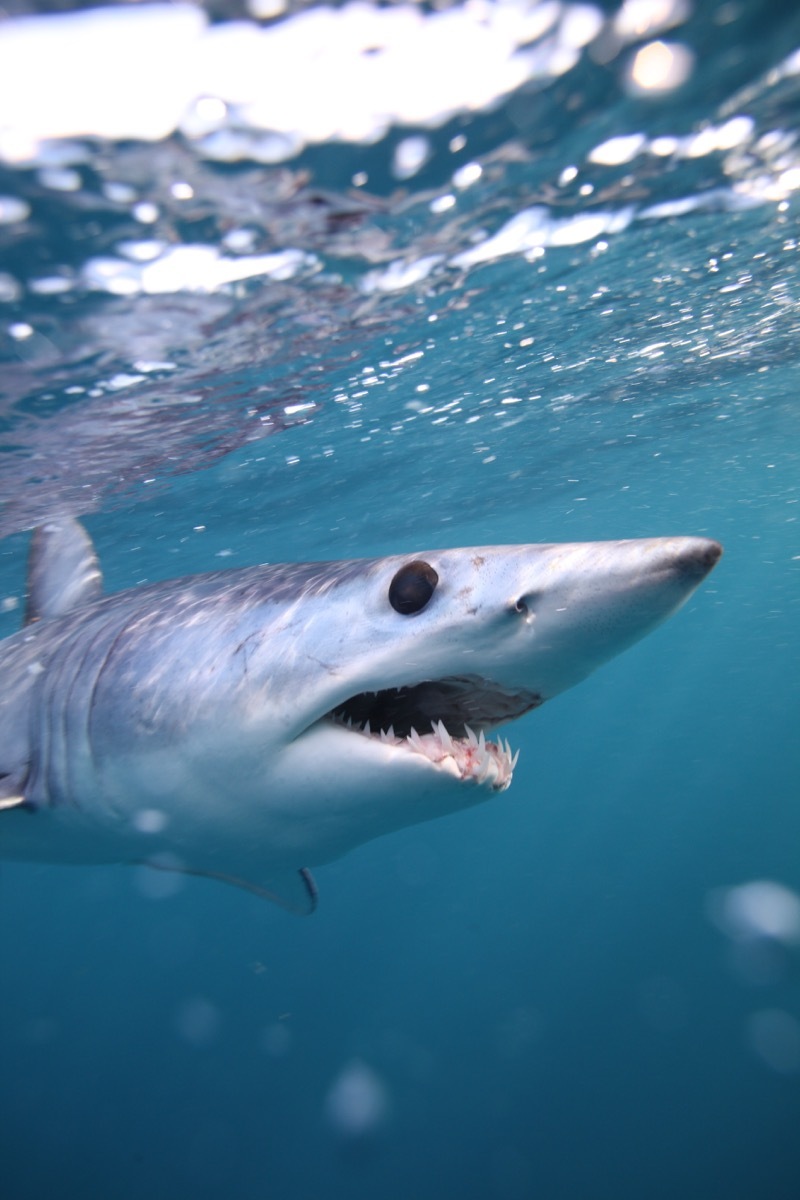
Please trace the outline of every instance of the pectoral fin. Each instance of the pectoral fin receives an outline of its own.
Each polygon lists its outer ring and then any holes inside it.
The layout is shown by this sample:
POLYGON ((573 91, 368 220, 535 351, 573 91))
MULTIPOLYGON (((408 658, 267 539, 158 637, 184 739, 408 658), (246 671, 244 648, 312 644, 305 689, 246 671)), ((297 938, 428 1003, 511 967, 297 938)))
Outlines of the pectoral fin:
POLYGON ((165 870, 207 878, 241 888, 276 904, 295 915, 307 916, 314 912, 317 904, 318 890, 312 874, 307 868, 272 875, 267 879, 256 882, 224 873, 186 867, 179 867, 154 859, 146 864, 160 870, 165 870))

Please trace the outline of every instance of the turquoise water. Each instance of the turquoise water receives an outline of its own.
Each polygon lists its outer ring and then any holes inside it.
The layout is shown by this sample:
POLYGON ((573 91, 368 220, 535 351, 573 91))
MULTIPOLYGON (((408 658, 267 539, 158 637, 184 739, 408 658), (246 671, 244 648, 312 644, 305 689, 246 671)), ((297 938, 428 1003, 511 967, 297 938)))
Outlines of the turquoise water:
POLYGON ((702 533, 724 542, 725 558, 677 618, 574 690, 515 724, 509 735, 521 754, 512 789, 481 807, 374 842, 316 873, 321 903, 312 919, 298 920, 244 893, 192 878, 176 888, 137 870, 0 863, 0 1192, 11 1200, 164 1197, 588 1200, 794 1200, 800 1192, 800 843, 798 442, 798 15, 783 5, 706 5, 630 36, 613 5, 598 9, 593 35, 558 74, 554 55, 578 40, 562 22, 532 41, 548 67, 487 104, 418 126, 400 117, 382 134, 312 137, 280 162, 257 162, 258 121, 240 113, 216 133, 238 129, 246 143, 237 161, 220 163, 206 134, 187 124, 152 143, 98 129, 45 130, 27 158, 0 134, 0 335, 3 462, 0 561, 1 634, 19 627, 28 527, 60 510, 82 515, 98 546, 109 591, 219 566, 393 553, 449 545, 702 533), (631 82, 637 52, 658 41, 694 52, 686 81, 644 96, 631 82), (224 284, 204 260, 199 291, 168 251, 205 246, 240 273, 224 284), (427 139, 426 160, 410 177, 396 148, 413 134, 427 139), (161 284, 130 272, 145 260, 163 265, 161 284), (639 146, 596 149, 639 133, 639 146))

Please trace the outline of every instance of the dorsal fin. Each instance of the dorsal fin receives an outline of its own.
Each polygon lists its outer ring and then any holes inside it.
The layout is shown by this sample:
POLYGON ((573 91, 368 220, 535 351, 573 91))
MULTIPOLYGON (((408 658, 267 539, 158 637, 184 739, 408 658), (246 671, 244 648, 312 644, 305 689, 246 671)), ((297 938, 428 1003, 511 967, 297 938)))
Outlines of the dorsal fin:
POLYGON ((64 517, 38 527, 34 531, 29 551, 25 624, 44 619, 62 616, 101 594, 102 577, 92 540, 80 522, 71 517, 64 517))

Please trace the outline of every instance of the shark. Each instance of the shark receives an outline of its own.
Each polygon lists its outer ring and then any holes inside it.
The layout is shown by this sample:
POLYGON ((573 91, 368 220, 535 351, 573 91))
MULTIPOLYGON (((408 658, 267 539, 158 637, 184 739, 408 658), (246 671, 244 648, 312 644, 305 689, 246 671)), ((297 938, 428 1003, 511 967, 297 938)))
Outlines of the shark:
POLYGON ((105 596, 95 547, 83 523, 66 516, 38 526, 30 541, 24 626, 0 643, 0 857, 33 861, 146 864, 235 883, 298 914, 313 912, 318 892, 309 868, 330 862, 374 838, 477 804, 509 788, 518 756, 498 731, 577 683, 674 614, 721 558, 722 547, 710 538, 683 536, 575 543, 504 545, 422 551, 379 558, 258 565, 157 582, 105 596))

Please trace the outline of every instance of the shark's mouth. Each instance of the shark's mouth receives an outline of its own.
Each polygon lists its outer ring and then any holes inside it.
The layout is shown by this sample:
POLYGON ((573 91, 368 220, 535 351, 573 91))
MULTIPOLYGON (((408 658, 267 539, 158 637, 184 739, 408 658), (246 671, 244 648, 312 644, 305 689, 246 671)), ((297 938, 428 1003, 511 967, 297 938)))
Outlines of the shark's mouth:
POLYGON ((489 785, 494 790, 502 790, 510 784, 519 753, 512 754, 509 743, 486 741, 485 732, 520 716, 541 704, 543 698, 536 693, 522 689, 509 689, 478 676, 469 675, 426 681, 413 685, 356 694, 332 710, 328 717, 334 722, 389 745, 407 748, 462 779, 489 785))

